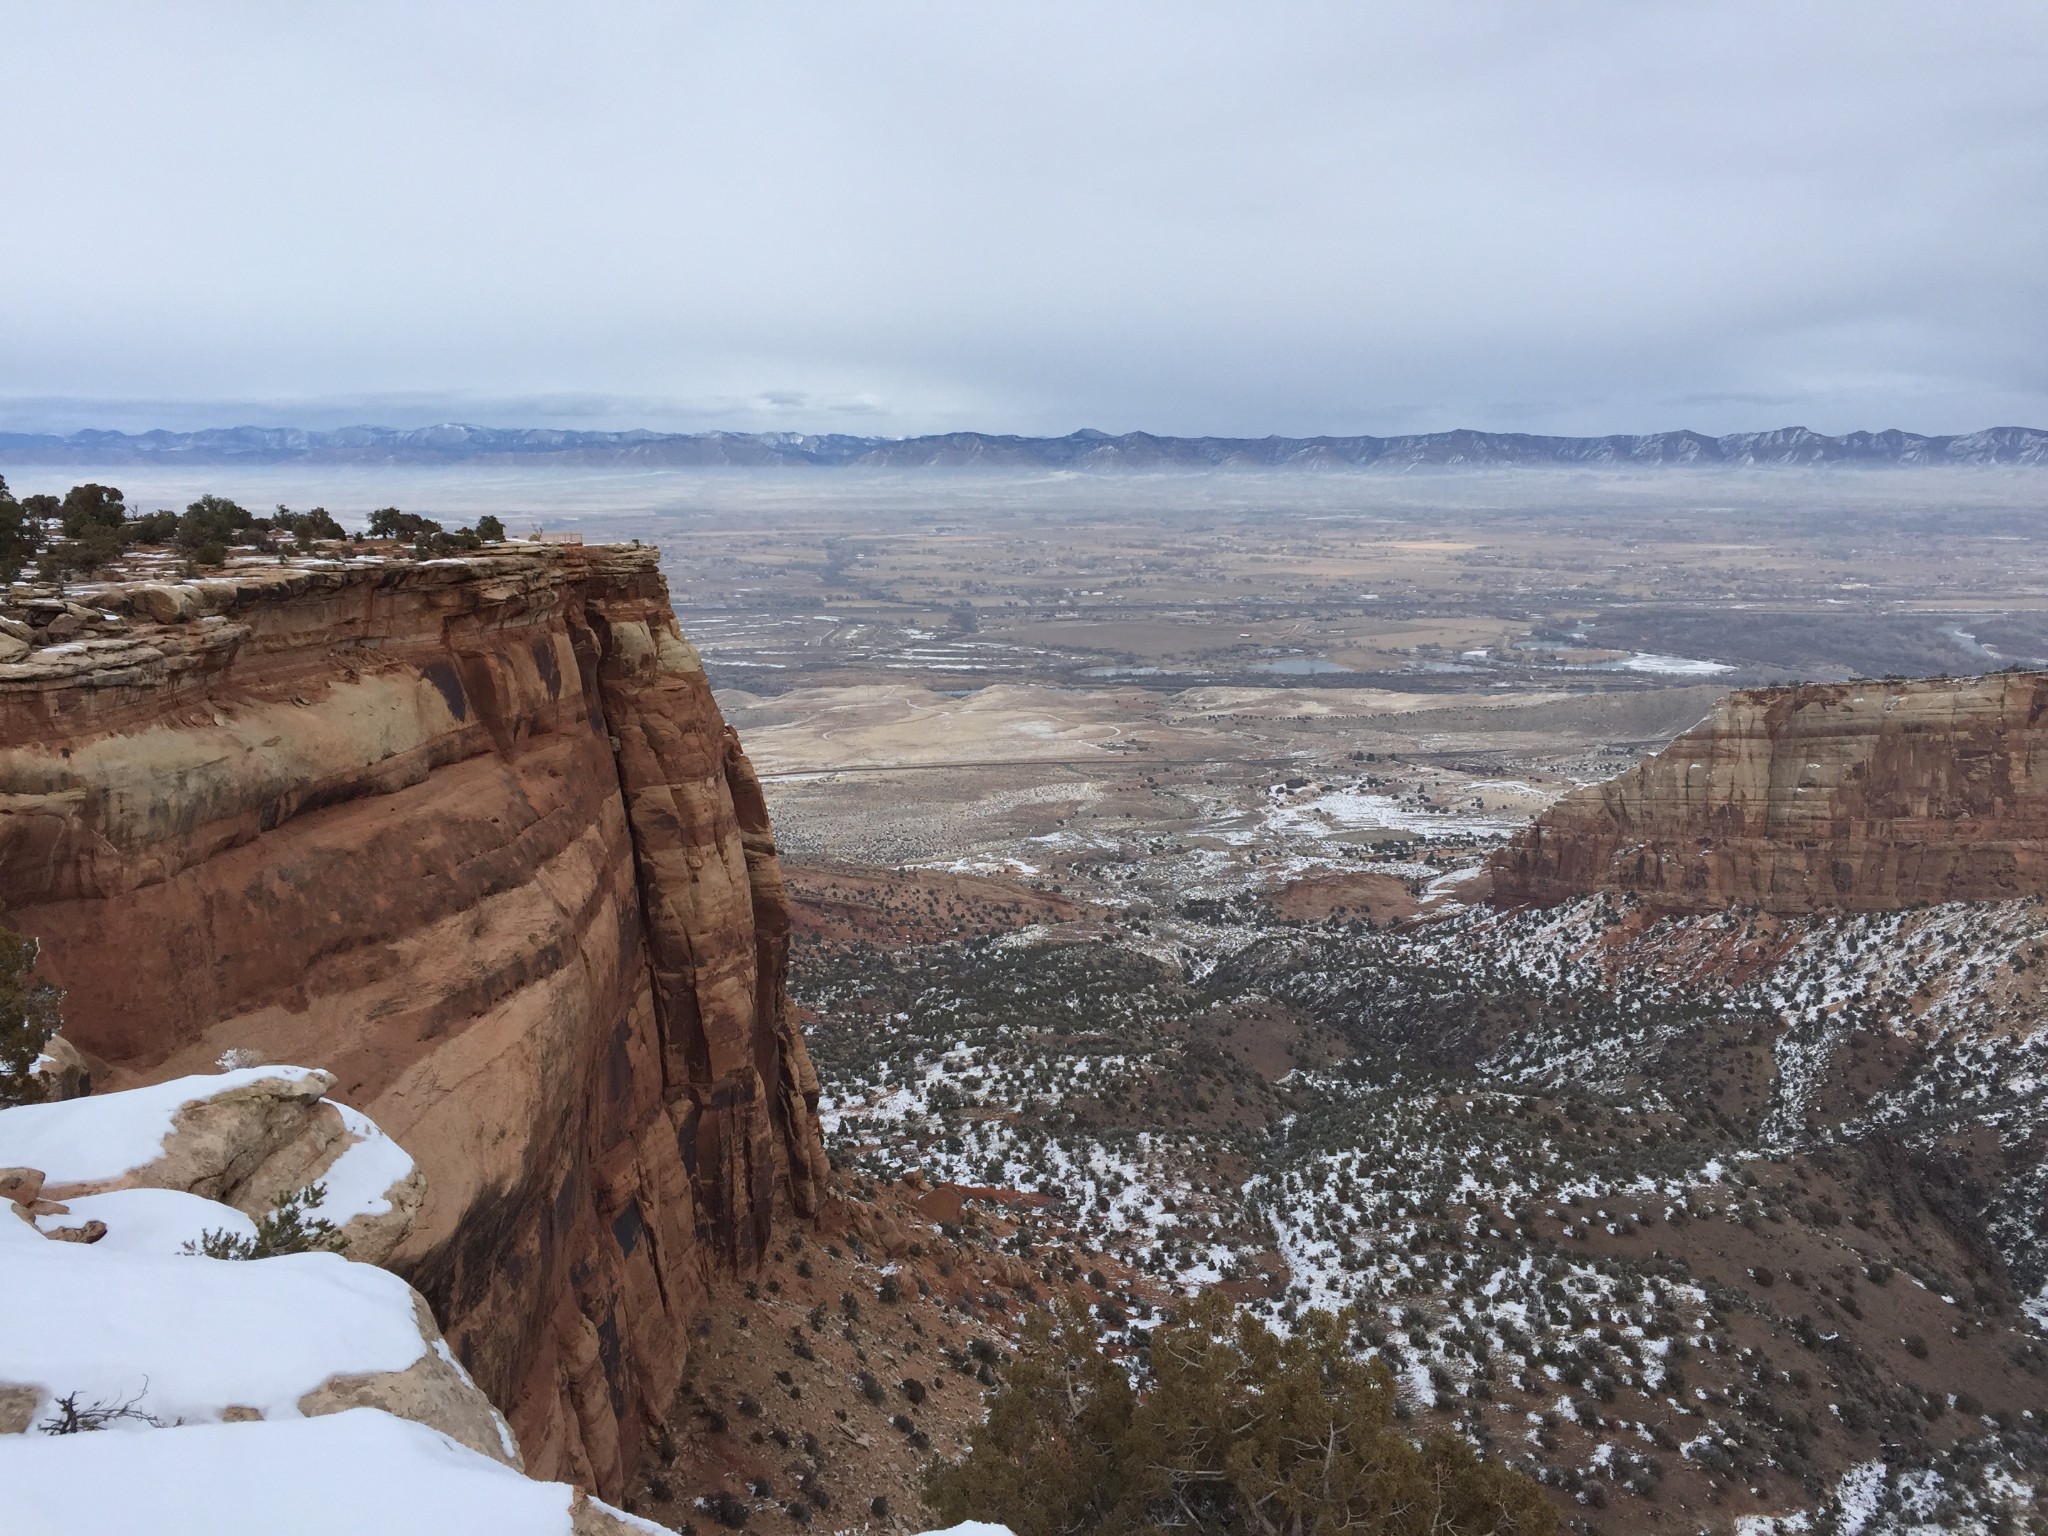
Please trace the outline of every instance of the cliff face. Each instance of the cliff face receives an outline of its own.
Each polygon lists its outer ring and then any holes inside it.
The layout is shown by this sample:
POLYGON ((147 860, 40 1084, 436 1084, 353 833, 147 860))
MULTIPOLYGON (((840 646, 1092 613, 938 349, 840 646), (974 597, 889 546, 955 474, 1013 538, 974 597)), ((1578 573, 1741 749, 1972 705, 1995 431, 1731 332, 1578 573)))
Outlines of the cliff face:
POLYGON ((1600 890, 1634 893, 1664 908, 1695 912, 1742 904, 1777 912, 1893 909, 1917 903, 2008 898, 2048 891, 2048 673, 2005 673, 1977 678, 1794 686, 1734 692, 1701 724, 1618 778, 1565 796, 1491 859, 1494 899, 1501 904, 1549 903, 1600 890))
POLYGON ((463 1362, 510 1415, 531 1470, 616 1494, 682 1373, 690 1324, 714 1267, 752 1264, 780 1212, 814 1210, 825 1173, 811 1069, 782 986, 789 918, 759 785, 671 613, 652 550, 546 548, 416 564, 247 569, 231 579, 102 594, 126 625, 0 668, 0 895, 10 924, 42 939, 47 974, 66 990, 66 1034, 132 1083, 210 1067, 225 1051, 315 1066, 416 1156, 428 1188, 413 1234, 390 1262, 429 1296, 463 1362))

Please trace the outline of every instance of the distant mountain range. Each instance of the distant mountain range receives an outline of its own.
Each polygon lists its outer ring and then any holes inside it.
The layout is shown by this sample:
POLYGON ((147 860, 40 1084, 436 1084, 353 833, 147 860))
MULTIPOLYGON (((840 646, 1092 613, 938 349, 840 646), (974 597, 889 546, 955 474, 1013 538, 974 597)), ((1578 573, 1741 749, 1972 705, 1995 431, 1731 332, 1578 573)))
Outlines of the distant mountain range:
POLYGON ((2048 465, 2048 431, 2008 426, 1960 435, 1930 436, 1895 430, 1828 436, 1797 427, 1716 437, 1694 432, 1572 437, 1460 430, 1391 437, 1178 437, 1085 430, 1055 438, 961 432, 898 439, 837 434, 593 432, 448 424, 412 430, 362 426, 324 431, 255 427, 132 434, 88 429, 66 435, 0 433, 0 464, 122 465, 127 464, 356 463, 433 464, 489 460, 604 465, 1126 471, 1223 469, 1380 470, 1487 467, 2048 465))

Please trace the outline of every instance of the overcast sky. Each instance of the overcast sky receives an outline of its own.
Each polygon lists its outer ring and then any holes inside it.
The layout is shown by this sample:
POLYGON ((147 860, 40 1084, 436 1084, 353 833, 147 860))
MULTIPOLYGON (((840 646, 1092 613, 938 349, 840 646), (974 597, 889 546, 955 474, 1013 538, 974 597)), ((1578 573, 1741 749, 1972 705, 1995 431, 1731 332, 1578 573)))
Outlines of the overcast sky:
POLYGON ((2048 425, 2048 5, 2041 0, 1773 0, 1256 3, 946 0, 942 3, 467 4, 63 3, 1 6, 0 427, 436 422, 857 431, 1391 432, 1465 426, 1548 431, 2048 425))

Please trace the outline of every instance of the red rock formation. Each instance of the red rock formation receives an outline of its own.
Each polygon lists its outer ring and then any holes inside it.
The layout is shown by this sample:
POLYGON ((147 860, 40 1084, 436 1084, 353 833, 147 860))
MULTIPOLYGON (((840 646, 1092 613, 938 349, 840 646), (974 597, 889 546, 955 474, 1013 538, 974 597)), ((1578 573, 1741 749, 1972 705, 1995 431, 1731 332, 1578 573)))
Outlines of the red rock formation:
POLYGON ((1490 867, 1495 902, 1545 904, 1600 890, 1633 893, 1662 908, 1695 912, 1745 904, 1787 914, 1823 909, 1882 910, 1926 902, 2003 899, 2048 890, 2048 673, 2003 673, 1978 678, 1802 685, 1734 692, 1701 724, 1615 780, 1569 793, 1494 855, 1490 867))
POLYGON ((67 1033, 130 1083, 204 1069, 226 1050, 321 1067, 421 1163, 429 1189, 413 1235, 392 1262, 431 1298, 460 1357, 513 1419, 530 1469, 617 1495, 678 1380, 711 1265, 750 1265, 768 1242, 778 1212, 814 1210, 826 1170, 815 1117, 817 1086, 783 987, 789 917, 760 788, 670 610, 652 550, 556 547, 426 563, 269 570, 107 596, 137 618, 125 633, 0 667, 0 894, 12 924, 42 939, 47 973, 66 989, 67 1033))

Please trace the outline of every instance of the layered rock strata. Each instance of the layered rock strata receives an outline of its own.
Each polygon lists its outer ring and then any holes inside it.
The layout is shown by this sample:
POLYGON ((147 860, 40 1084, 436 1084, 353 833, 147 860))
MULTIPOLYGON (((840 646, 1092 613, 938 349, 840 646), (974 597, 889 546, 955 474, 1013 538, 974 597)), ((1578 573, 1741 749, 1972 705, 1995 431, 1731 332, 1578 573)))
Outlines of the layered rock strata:
POLYGON ((1520 833, 1489 862, 1495 902, 1549 904, 1596 891, 1630 893, 1666 910, 1696 912, 1746 905, 1778 913, 1895 909, 1920 903, 2007 899, 2048 890, 2048 674, 2013 672, 1973 678, 1801 685, 1733 692, 1699 725, 1613 781, 1572 791, 1520 833))
POLYGON ((691 1322, 714 1267, 750 1265, 769 1241, 778 1212, 811 1212, 825 1179, 813 1075, 782 986, 788 917, 759 785, 670 610, 652 549, 505 546, 460 560, 245 565, 221 580, 104 589, 84 597, 106 629, 0 667, 0 894, 9 924, 41 939, 47 975, 66 990, 66 1033, 128 1084, 232 1062, 293 1061, 319 1068, 418 1159, 427 1194, 392 1263, 429 1297, 456 1352, 492 1399, 507 1406, 530 1470, 616 1495, 682 1372, 691 1322))

